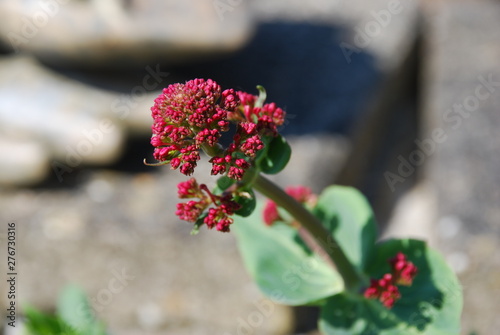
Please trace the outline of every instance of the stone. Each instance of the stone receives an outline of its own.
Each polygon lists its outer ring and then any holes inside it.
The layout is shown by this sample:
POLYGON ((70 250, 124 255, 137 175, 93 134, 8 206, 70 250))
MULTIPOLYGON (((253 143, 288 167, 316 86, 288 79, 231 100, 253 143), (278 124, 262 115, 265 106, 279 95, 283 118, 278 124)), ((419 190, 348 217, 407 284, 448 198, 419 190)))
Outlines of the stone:
POLYGON ((497 63, 500 58, 500 15, 498 3, 492 1, 466 2, 441 1, 438 7, 429 5, 426 26, 428 37, 423 90, 424 106, 422 139, 432 139, 433 132, 442 131, 442 141, 432 141, 434 148, 426 157, 426 163, 422 174, 436 189, 435 235, 438 239, 438 246, 447 256, 448 261, 459 274, 465 297, 462 333, 494 334, 500 326, 497 312, 500 308, 498 296, 500 289, 499 243, 500 231, 500 176, 499 172, 500 152, 500 115, 498 108, 500 101, 500 71, 497 63))
POLYGON ((330 185, 345 162, 349 152, 349 142, 345 137, 338 135, 324 135, 287 136, 286 138, 292 148, 292 155, 288 164, 283 171, 276 175, 268 177, 282 187, 304 185, 310 187, 312 191, 318 194, 326 187, 330 185))
POLYGON ((56 174, 72 170, 82 164, 109 164, 119 158, 124 140, 124 128, 119 119, 109 112, 113 95, 63 77, 41 67, 29 58, 12 56, 0 59, 0 121, 10 134, 37 142, 39 147, 39 160, 49 160, 56 174))
POLYGON ((49 156, 44 146, 36 141, 30 140, 15 139, 11 137, 4 136, 0 136, 0 157, 3 157, 0 161, 0 185, 13 187, 18 186, 30 186, 42 182, 46 178, 50 171, 49 156))
POLYGON ((186 2, 181 0, 111 1, 42 0, 37 2, 31 1, 3 1, 0 5, 0 40, 14 51, 32 53, 47 63, 59 66, 90 68, 123 68, 162 61, 166 62, 184 62, 234 51, 243 45, 251 35, 253 26, 253 19, 246 9, 246 2, 221 0, 198 0, 186 2))
POLYGON ((413 238, 423 240, 433 247, 437 247, 436 235, 434 229, 434 223, 436 211, 436 190, 430 183, 424 181, 414 186, 410 190, 400 197, 395 205, 386 228, 382 233, 381 239, 400 238, 413 238))

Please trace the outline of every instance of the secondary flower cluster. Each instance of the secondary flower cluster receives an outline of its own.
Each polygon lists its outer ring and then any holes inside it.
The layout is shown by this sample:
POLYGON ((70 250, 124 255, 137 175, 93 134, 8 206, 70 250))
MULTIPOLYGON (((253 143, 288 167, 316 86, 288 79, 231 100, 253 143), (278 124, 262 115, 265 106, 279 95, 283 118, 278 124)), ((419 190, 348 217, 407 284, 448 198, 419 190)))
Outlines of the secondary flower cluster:
MULTIPOLYGON (((317 195, 313 194, 310 188, 303 186, 290 186, 285 189, 285 192, 297 201, 301 203, 310 207, 314 207, 317 199, 317 195)), ((264 208, 263 213, 263 219, 266 225, 271 225, 278 221, 284 221, 284 220, 279 213, 277 205, 274 201, 268 200, 264 208)))
POLYGON ((395 302, 401 298, 401 295, 397 286, 395 285, 411 286, 412 283, 417 273, 417 267, 412 262, 408 261, 406 257, 403 253, 399 252, 395 257, 389 260, 392 271, 383 275, 382 279, 371 279, 371 284, 364 292, 364 297, 372 299, 377 299, 388 308, 392 308, 395 302))
POLYGON ((250 166, 250 162, 254 160, 258 152, 264 148, 263 136, 277 136, 277 126, 284 124, 285 112, 280 108, 276 107, 275 103, 264 104, 261 108, 255 105, 259 97, 244 92, 238 91, 236 93, 240 104, 238 109, 228 112, 227 119, 237 124, 237 128, 232 143, 222 153, 211 158, 212 168, 212 175, 223 174, 227 172, 228 177, 237 180, 241 180, 245 172, 250 166))
POLYGON ((229 193, 218 196, 212 194, 205 184, 198 184, 195 178, 192 178, 187 181, 178 184, 178 194, 179 198, 198 198, 199 201, 191 200, 185 203, 181 203, 177 204, 177 209, 176 214, 183 220, 195 223, 208 208, 208 211, 203 218, 203 222, 210 229, 215 227, 217 231, 229 232, 233 219, 229 217, 234 214, 241 206, 232 200, 232 194, 229 193))
MULTIPOLYGON (((246 172, 253 164, 258 152, 264 148, 265 136, 277 136, 277 127, 284 123, 285 112, 273 103, 264 104, 259 97, 250 94, 229 89, 222 91, 221 87, 213 80, 195 79, 182 84, 178 83, 167 86, 155 100, 151 109, 153 120, 151 144, 155 147, 153 157, 160 162, 154 165, 170 164, 172 169, 178 169, 185 175, 192 175, 200 158, 200 150, 207 152, 211 157, 209 161, 212 165, 211 175, 227 174, 228 177, 238 181, 242 180, 246 172), (229 131, 231 122, 237 124, 232 143, 224 149, 220 143, 221 133, 229 131)), ((195 179, 178 184, 180 198, 198 198, 198 201, 192 200, 177 205, 177 214, 181 219, 191 222, 199 222, 200 218, 210 228, 215 228, 220 231, 229 231, 229 226, 233 221, 230 217, 241 206, 233 200, 238 188, 234 188, 220 196, 213 195, 204 184, 198 185, 195 179)))
POLYGON ((222 91, 220 86, 213 80, 195 79, 182 84, 173 84, 164 89, 162 93, 155 99, 154 105, 151 109, 153 120, 151 144, 155 147, 153 157, 162 164, 170 164, 173 170, 179 168, 181 173, 189 176, 193 173, 200 156, 199 151, 204 148, 213 152, 213 157, 209 160, 212 164, 212 175, 226 174, 232 179, 241 180, 259 151, 264 148, 263 135, 277 135, 277 126, 284 124, 285 112, 273 103, 257 106, 258 97, 244 92, 237 92, 232 89, 222 91), (224 150, 220 147, 219 142, 222 133, 228 131, 230 120, 238 125, 231 144, 224 150))

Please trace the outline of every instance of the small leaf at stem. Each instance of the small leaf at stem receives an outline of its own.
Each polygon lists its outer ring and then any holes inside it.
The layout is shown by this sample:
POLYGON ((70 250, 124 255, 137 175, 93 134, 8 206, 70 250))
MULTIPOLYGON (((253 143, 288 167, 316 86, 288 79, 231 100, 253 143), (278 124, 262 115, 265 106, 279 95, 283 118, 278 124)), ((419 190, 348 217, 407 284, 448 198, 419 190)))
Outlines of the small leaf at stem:
POLYGON ((267 174, 275 174, 281 171, 285 168, 289 161, 291 156, 291 149, 289 145, 283 136, 279 135, 272 138, 272 140, 265 145, 268 147, 264 157, 261 158, 259 162, 259 167, 261 171, 267 174))
POLYGON ((234 213, 242 217, 246 217, 252 214, 256 207, 256 200, 255 195, 252 189, 248 188, 249 189, 243 190, 238 192, 234 198, 234 202, 235 201, 242 206, 241 209, 238 210, 234 213))
POLYGON ((204 224, 204 220, 207 215, 205 214, 198 218, 198 219, 195 223, 192 230, 191 229, 190 235, 196 235, 199 233, 200 227, 204 224))

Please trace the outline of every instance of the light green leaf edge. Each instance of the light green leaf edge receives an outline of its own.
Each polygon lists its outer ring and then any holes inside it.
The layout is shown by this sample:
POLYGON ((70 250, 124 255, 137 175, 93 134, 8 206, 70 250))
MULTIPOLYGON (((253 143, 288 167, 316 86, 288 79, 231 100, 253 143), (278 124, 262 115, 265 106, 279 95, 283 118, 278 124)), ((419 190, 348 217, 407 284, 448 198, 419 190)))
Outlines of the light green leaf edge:
POLYGON ((282 304, 295 305, 313 304, 342 291, 345 287, 338 273, 315 254, 307 253, 302 246, 294 241, 297 235, 297 230, 283 224, 277 224, 269 227, 264 224, 261 215, 262 204, 260 204, 255 212, 249 218, 235 218, 235 222, 231 227, 239 241, 238 246, 245 265, 250 274, 262 292, 271 299, 282 304))
POLYGON ((374 252, 377 235, 377 227, 373 212, 370 205, 362 193, 355 188, 344 186, 334 185, 326 188, 318 198, 318 202, 314 210, 315 215, 322 221, 331 232, 351 263, 361 271, 365 267, 368 257, 374 252))

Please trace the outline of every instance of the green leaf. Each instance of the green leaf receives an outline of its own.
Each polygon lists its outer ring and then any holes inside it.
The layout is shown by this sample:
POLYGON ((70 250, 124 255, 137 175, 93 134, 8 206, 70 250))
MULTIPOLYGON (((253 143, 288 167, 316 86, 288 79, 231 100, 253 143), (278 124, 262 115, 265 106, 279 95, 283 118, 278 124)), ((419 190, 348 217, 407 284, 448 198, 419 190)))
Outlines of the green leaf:
POLYGON ((87 299, 85 292, 79 287, 74 285, 70 285, 63 289, 59 297, 57 305, 57 315, 68 325, 84 334, 95 335, 105 334, 104 327, 99 321, 95 319, 95 314, 87 299))
POLYGON ((231 186, 237 181, 233 179, 228 177, 229 176, 223 176, 219 178, 218 179, 216 183, 217 187, 216 190, 222 192, 224 191, 231 186))
POLYGON ((275 174, 283 170, 289 161, 291 154, 291 149, 285 138, 280 135, 275 136, 269 143, 264 142, 267 147, 267 151, 263 152, 264 156, 257 160, 261 171, 267 174, 275 174))
POLYGON ((26 330, 26 334, 39 335, 75 335, 104 334, 104 332, 100 333, 94 333, 75 328, 68 324, 58 315, 54 315, 46 314, 32 307, 29 306, 24 309, 26 319, 25 324, 26 330))
POLYGON ((85 292, 78 287, 73 285, 65 287, 59 296, 57 307, 57 313, 66 323, 73 326, 78 329, 86 328, 88 324, 95 321, 91 308, 87 300, 85 292))
POLYGON ((258 167, 260 167, 261 163, 267 156, 268 151, 270 146, 271 141, 274 139, 274 136, 269 136, 263 135, 265 136, 261 136, 261 139, 264 144, 264 148, 258 151, 256 156, 255 159, 255 165, 258 167))
POLYGON ((276 302, 291 305, 300 305, 317 302, 343 290, 343 283, 338 273, 315 254, 309 254, 298 244, 294 240, 298 234, 295 229, 283 224, 277 224, 269 227, 264 224, 261 215, 262 206, 258 206, 256 211, 249 217, 236 220, 230 229, 236 233, 240 253, 247 269, 263 293, 276 302))
POLYGON ((245 217, 246 217, 252 214, 256 207, 256 200, 255 195, 252 189, 251 188, 243 190, 237 192, 239 193, 234 197, 235 201, 243 207, 234 213, 240 216, 245 217))
MULTIPOLYGON (((64 328, 66 328, 61 320, 55 316, 44 313, 30 306, 24 308, 24 313, 26 318, 25 325, 28 334, 41 335, 48 335, 61 334, 64 328)), ((75 332, 67 332, 70 334, 78 334, 75 332)))
POLYGON ((387 261, 400 251, 407 255, 408 259, 417 266, 418 272, 411 287, 398 286, 402 297, 396 302, 393 308, 389 310, 376 300, 364 298, 361 294, 340 294, 330 298, 322 309, 319 326, 323 334, 369 334, 392 335, 400 334, 451 335, 460 333, 460 318, 462 307, 462 291, 458 280, 453 272, 447 265, 439 253, 426 246, 425 242, 409 239, 407 240, 389 240, 378 245, 365 269, 372 278, 379 278, 385 273, 390 271, 390 267, 387 261))
POLYGON ((95 319, 92 311, 84 292, 78 286, 67 286, 59 296, 56 315, 46 314, 34 308, 29 306, 24 309, 26 319, 25 323, 27 334, 40 335, 104 335, 106 334, 104 325, 95 319))
POLYGON ((419 333, 416 330, 407 328, 400 320, 382 305, 375 301, 366 299, 363 296, 345 293, 341 293, 329 298, 325 305, 322 307, 319 324, 319 328, 322 334, 327 335, 391 335, 415 335, 419 333))
POLYGON ((373 252, 377 235, 377 229, 374 216, 370 205, 364 196, 357 190, 351 187, 339 186, 335 185, 325 189, 318 199, 318 202, 314 210, 314 214, 323 222, 329 231, 331 231, 348 258, 354 266, 361 270, 367 262, 367 259, 373 252))
MULTIPOLYGON (((233 200, 242 206, 235 214, 245 217, 250 215, 255 210, 256 204, 256 200, 255 195, 252 188, 250 187, 239 186, 238 191, 233 200)), ((216 194, 221 194, 225 191, 236 182, 235 180, 226 176, 223 176, 217 180, 217 184, 213 191, 215 195, 216 194)), ((196 225, 192 232, 192 234, 198 233, 199 228, 203 223, 203 221, 199 222, 201 223, 196 225)), ((251 170, 250 173, 254 173, 251 170)))

